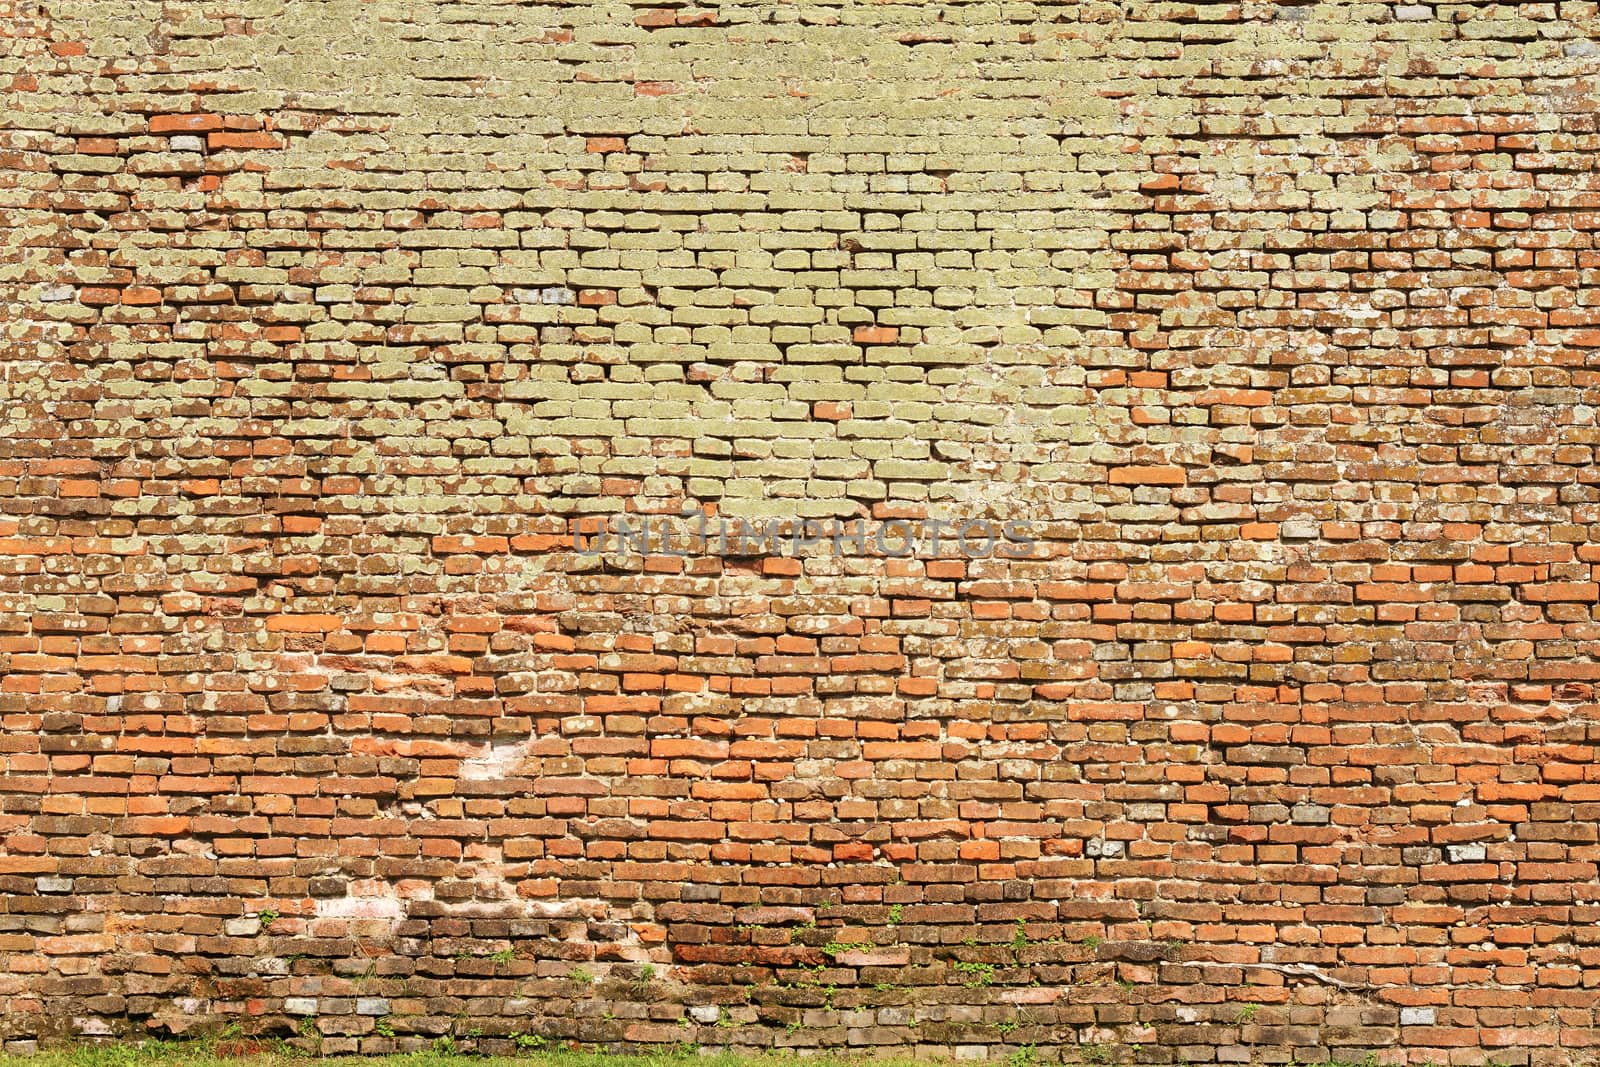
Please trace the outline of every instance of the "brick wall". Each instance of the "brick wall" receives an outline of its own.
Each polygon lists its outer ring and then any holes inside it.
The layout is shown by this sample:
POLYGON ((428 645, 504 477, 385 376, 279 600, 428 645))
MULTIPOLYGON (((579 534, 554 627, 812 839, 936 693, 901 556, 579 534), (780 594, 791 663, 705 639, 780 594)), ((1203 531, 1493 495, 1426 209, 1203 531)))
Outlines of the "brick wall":
POLYGON ((1600 723, 1596 717, 1600 214, 1595 3, 715 2, 703 6, 470 0, 0 0, 0 1038, 229 1032, 340 1051, 513 1045, 871 1047, 1096 1063, 1383 1059, 1456 1064, 1585 1062, 1600 1044, 1600 723), (717 528, 726 520, 1027 522, 1030 552, 836 553, 836 545, 586 553, 568 539, 573 520, 678 515, 686 503, 717 528))

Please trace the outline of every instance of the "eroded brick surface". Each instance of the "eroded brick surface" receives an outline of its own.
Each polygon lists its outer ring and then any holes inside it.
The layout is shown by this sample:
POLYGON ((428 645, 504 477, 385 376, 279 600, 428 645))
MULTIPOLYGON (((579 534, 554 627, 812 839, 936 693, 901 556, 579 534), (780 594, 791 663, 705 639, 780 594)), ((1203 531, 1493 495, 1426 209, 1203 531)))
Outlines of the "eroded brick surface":
POLYGON ((1595 697, 1597 475, 1595 4, 711 3, 699 6, 403 0, 3 0, 0 4, 0 993, 4 1035, 193 1033, 230 1024, 333 1051, 414 1049, 442 1035, 493 1052, 540 1040, 620 1046, 890 1047, 1090 1062, 1283 1062, 1287 1057, 1564 1064, 1592 1056, 1600 965, 1595 697), (565 537, 574 517, 678 513, 685 501, 716 517, 1028 520, 1039 538, 1031 559, 581 555, 565 537))

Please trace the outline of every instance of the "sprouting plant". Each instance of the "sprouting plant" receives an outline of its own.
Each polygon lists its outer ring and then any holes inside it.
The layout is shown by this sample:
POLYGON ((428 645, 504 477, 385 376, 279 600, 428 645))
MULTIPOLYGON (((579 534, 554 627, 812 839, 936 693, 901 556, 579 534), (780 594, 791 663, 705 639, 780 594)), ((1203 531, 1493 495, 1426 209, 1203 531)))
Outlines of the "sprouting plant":
POLYGON ((1006 1061, 1007 1067, 1031 1067, 1035 1063, 1036 1051, 1033 1045, 1023 1045, 1015 1050, 1008 1056, 1006 1061))
POLYGON ((449 1055, 454 1054, 457 1050, 456 1043, 453 1037, 449 1035, 441 1035, 432 1042, 433 1050, 437 1053, 444 1055, 449 1055))
POLYGON ((1025 929, 1025 920, 1018 917, 1015 921, 1014 931, 1010 946, 1014 951, 1026 947, 1031 943, 1025 929))
POLYGON ((298 1027, 298 1031, 302 1037, 315 1039, 321 1037, 314 1018, 308 1017, 302 1020, 298 1027))
POLYGON ((995 1024, 995 1031, 1002 1036, 1006 1036, 1015 1031, 1020 1025, 1019 1021, 1015 1019, 1000 1022, 995 1024))
POLYGON ((640 979, 647 982, 653 980, 656 976, 656 969, 653 964, 647 963, 641 966, 639 974, 640 979))
POLYGON ((271 909, 263 909, 257 913, 260 933, 268 930, 281 915, 276 911, 271 909))
POLYGON ((1111 1056, 1110 1049, 1100 1044, 1090 1044, 1083 1047, 1083 1057, 1085 1062, 1093 1064, 1104 1064, 1110 1062, 1111 1056))
POLYGON ((889 907, 887 920, 889 924, 894 925, 900 924, 902 920, 903 908, 902 904, 897 903, 889 907))
POLYGON ((1164 958, 1170 961, 1175 961, 1180 957, 1184 943, 1178 939, 1169 939, 1164 944, 1163 952, 1164 958))
POLYGON ((546 1038, 542 1035, 534 1034, 528 1034, 519 1032, 511 1035, 512 1044, 519 1050, 528 1051, 536 1051, 544 1049, 548 1043, 546 1038))
POLYGON ((1088 935, 1082 939, 1082 945, 1092 951, 1096 950, 1104 941, 1101 937, 1094 935, 1088 935))
POLYGON ((791 1020, 785 1026, 785 1033, 791 1036, 803 1028, 802 1022, 798 1020, 791 1020))
POLYGON ((831 941, 820 950, 831 958, 847 952, 862 952, 869 951, 873 946, 868 942, 845 942, 831 941))
POLYGON ((873 990, 880 992, 887 992, 894 991, 901 988, 894 983, 885 981, 880 981, 873 984, 873 990))
POLYGON ((968 988, 979 988, 988 986, 993 980, 995 969, 993 965, 985 962, 961 961, 954 964, 954 970, 958 973, 968 977, 962 984, 968 988))
POLYGON ((578 967, 569 972, 569 977, 573 980, 586 984, 590 983, 595 980, 592 975, 584 968, 578 967))
POLYGON ((977 939, 975 935, 970 935, 963 939, 962 944, 968 947, 975 947, 978 943, 977 939))
POLYGON ((1236 1016, 1236 1022, 1246 1024, 1252 1021, 1260 1009, 1260 1005, 1255 1003, 1247 1003, 1238 1008, 1236 1016))
POLYGON ((385 1038, 391 1038, 395 1037, 395 1032, 391 1023, 386 1018, 380 1018, 375 1022, 374 1031, 378 1036, 385 1038))

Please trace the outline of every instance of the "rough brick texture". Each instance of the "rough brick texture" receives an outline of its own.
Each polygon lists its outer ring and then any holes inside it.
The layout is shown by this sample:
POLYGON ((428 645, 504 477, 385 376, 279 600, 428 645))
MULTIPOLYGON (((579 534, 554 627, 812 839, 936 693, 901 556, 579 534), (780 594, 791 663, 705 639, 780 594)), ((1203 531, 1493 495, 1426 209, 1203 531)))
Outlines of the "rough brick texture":
POLYGON ((1451 1064, 1584 1062, 1600 1047, 1600 721, 1596 717, 1600 216, 1595 3, 713 2, 691 5, 465 0, 0 0, 0 1011, 5 1036, 194 1033, 231 1024, 334 1051, 575 1041, 598 1046, 886 1047, 1106 1064, 1382 1058, 1451 1064), (573 517, 677 513, 686 502, 709 515, 1029 520, 1040 538, 1030 558, 578 554, 564 538, 573 517))

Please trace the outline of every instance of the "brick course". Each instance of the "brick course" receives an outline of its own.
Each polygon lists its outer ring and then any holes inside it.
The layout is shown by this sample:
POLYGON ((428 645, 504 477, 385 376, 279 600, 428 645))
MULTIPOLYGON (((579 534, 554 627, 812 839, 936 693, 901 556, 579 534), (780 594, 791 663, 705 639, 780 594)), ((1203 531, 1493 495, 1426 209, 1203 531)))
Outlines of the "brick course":
POLYGON ((1600 717, 1596 716, 1600 214, 1595 3, 615 3, 386 0, 0 0, 0 1038, 241 1032, 336 1052, 519 1044, 892 1049, 1098 1063, 1267 1063, 1334 1058, 1441 1064, 1586 1063, 1600 1044, 1600 717), (685 503, 714 519, 1028 521, 1038 544, 1027 557, 579 553, 568 538, 573 519, 678 514, 685 503))

